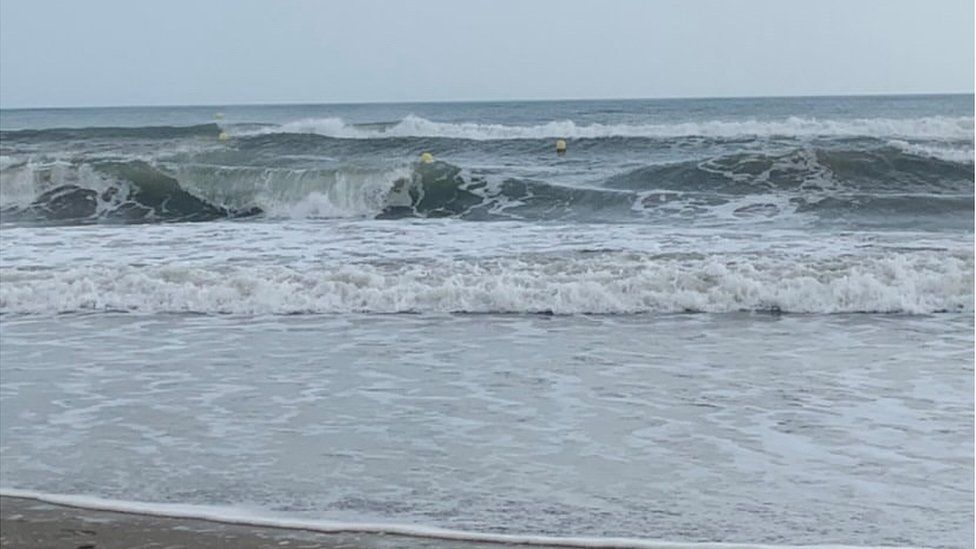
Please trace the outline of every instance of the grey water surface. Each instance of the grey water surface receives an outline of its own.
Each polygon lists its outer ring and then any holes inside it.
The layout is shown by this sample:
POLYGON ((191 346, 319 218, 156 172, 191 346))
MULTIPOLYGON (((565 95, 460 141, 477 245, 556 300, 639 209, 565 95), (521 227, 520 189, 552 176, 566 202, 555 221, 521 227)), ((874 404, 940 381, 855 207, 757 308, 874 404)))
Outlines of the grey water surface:
POLYGON ((973 541, 973 115, 972 96, 947 96, 382 105, 317 105, 0 111, 0 488, 131 501, 226 506, 279 517, 432 526, 479 532, 711 542, 972 547, 973 541), (568 153, 555 155, 554 140, 566 139, 568 153))

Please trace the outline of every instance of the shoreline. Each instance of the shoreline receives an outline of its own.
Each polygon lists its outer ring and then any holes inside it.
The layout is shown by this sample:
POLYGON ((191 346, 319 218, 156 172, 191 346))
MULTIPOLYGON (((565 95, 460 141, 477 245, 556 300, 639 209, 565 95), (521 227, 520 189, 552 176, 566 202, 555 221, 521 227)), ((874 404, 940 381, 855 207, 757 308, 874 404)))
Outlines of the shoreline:
MULTIPOLYGON (((0 499, 0 546, 4 549, 36 548, 105 549, 129 549, 135 547, 150 547, 214 549, 232 547, 243 549, 285 548, 332 549, 445 548, 449 547, 482 548, 498 548, 499 544, 416 538, 393 535, 349 532, 327 533, 290 528, 227 523, 208 519, 163 517, 129 512, 100 510, 51 503, 31 498, 3 495, 0 499)), ((507 543, 505 547, 520 547, 507 543)))
POLYGON ((171 515, 137 509, 128 510, 46 499, 40 496, 1 494, 0 499, 0 549, 32 548, 119 549, 164 547, 170 549, 190 548, 213 549, 228 547, 248 549, 293 547, 307 549, 391 549, 395 548, 418 549, 464 548, 468 549, 585 547, 592 548, 719 549, 765 548, 870 549, 874 547, 838 544, 806 545, 771 545, 760 543, 656 541, 621 538, 562 538, 483 534, 418 527, 416 532, 372 530, 365 523, 362 531, 351 525, 330 527, 284 521, 281 525, 231 518, 223 519, 210 516, 171 515))

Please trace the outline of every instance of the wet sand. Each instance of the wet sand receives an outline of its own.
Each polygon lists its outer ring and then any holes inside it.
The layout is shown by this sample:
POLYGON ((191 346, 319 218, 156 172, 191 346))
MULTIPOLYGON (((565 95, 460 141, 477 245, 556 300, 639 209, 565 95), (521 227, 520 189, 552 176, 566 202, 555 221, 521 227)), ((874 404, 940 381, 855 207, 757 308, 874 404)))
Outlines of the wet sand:
POLYGON ((450 547, 483 548, 516 547, 511 545, 471 543, 370 534, 326 534, 297 530, 226 524, 201 520, 167 518, 67 507, 16 497, 0 497, 0 547, 12 549, 159 549, 274 548, 278 549, 347 548, 385 549, 390 548, 446 548, 450 547))

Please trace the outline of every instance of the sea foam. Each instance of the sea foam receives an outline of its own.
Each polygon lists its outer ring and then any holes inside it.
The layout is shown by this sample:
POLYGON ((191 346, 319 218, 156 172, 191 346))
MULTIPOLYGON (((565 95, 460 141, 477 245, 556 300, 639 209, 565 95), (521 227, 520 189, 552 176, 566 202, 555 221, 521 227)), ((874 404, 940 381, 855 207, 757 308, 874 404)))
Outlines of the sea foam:
POLYGON ((578 124, 570 120, 554 121, 542 124, 525 126, 467 122, 438 122, 411 115, 387 127, 367 127, 351 124, 339 118, 312 118, 293 121, 278 126, 240 132, 244 135, 275 133, 312 133, 336 138, 365 139, 393 137, 425 137, 485 140, 568 138, 642 137, 659 138, 694 136, 717 137, 770 136, 897 137, 919 139, 973 140, 973 116, 935 116, 899 119, 893 118, 868 118, 839 120, 795 117, 772 120, 710 120, 694 122, 647 124, 578 124))
POLYGON ((608 314, 762 311, 801 313, 924 313, 973 310, 973 256, 922 251, 856 257, 838 256, 813 259, 791 255, 711 255, 661 256, 627 253, 605 253, 400 262, 289 265, 212 265, 71 266, 56 270, 4 268, 0 285, 0 313, 37 314, 109 310, 154 313, 253 314, 376 313, 507 313, 608 314))
POLYGON ((870 549, 873 547, 835 544, 805 545, 710 542, 685 542, 622 537, 578 537, 526 534, 510 534, 449 529, 433 526, 396 523, 352 522, 292 518, 271 513, 231 507, 202 505, 124 501, 84 495, 50 494, 26 490, 3 488, 0 492, 2 496, 30 499, 53 504, 91 510, 115 512, 167 518, 204 520, 218 523, 308 531, 326 534, 354 533, 384 535, 461 542, 587 548, 660 549, 870 549))

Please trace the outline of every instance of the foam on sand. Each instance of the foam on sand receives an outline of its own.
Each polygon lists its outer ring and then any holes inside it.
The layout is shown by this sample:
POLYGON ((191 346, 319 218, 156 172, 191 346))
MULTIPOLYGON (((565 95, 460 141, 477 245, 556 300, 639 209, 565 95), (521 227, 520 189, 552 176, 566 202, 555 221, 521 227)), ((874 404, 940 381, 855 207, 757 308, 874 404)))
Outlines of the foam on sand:
POLYGON ((594 548, 671 549, 866 549, 870 546, 857 546, 837 544, 813 545, 781 545, 746 543, 704 542, 683 542, 621 537, 570 537, 524 534, 506 534, 458 530, 427 526, 392 523, 344 522, 279 517, 239 508, 183 504, 134 502, 108 499, 92 496, 52 494, 8 488, 1 488, 0 496, 25 498, 58 505, 86 509, 171 518, 207 520, 220 523, 310 531, 328 534, 351 533, 378 534, 438 540, 543 546, 594 548))

